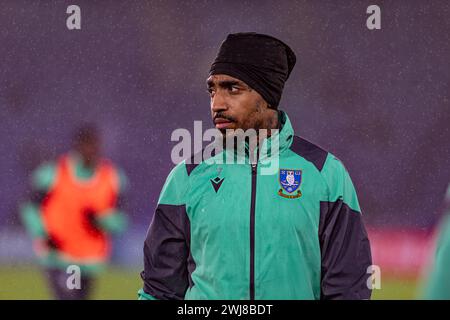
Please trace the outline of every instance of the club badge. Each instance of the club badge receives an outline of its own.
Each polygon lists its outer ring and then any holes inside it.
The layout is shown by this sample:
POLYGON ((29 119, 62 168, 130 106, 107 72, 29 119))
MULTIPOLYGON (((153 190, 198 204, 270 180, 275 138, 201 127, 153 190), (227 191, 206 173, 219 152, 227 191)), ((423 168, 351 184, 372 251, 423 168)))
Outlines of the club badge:
POLYGON ((278 194, 279 195, 285 198, 293 199, 294 198, 298 198, 302 196, 302 194, 299 188, 302 181, 302 170, 280 169, 279 172, 279 178, 280 184, 282 188, 279 189, 278 194))

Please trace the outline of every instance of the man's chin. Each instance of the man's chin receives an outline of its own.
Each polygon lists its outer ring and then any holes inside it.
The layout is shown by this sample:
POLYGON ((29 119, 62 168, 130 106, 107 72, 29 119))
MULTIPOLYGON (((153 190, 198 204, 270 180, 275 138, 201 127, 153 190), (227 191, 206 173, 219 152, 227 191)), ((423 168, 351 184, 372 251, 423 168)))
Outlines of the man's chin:
POLYGON ((237 132, 237 129, 233 128, 226 128, 222 129, 218 129, 222 135, 223 138, 230 138, 236 136, 239 130, 237 132))
POLYGON ((231 129, 227 128, 228 129, 217 129, 220 133, 221 141, 223 146, 225 147, 227 144, 227 139, 229 142, 231 138, 232 141, 236 135, 235 129, 231 129))

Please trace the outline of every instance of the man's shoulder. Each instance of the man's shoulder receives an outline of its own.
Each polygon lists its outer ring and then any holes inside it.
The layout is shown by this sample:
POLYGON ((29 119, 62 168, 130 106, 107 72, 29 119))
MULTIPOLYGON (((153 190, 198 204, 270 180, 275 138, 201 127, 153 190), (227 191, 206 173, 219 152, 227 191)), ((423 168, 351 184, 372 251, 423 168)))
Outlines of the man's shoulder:
POLYGON ((177 204, 177 205, 185 203, 184 195, 189 188, 189 174, 188 176, 186 161, 184 160, 173 167, 167 177, 161 192, 158 202, 160 204, 177 204))
POLYGON ((302 137, 298 136, 294 136, 290 148, 290 150, 299 156, 312 163, 317 169, 320 173, 324 167, 328 157, 330 153, 326 150, 318 145, 302 137))
POLYGON ((109 167, 112 169, 117 170, 119 170, 119 168, 117 164, 114 161, 109 158, 105 157, 101 157, 99 163, 104 166, 109 167))
POLYGON ((125 193, 129 188, 129 180, 127 175, 124 169, 120 166, 115 163, 115 162, 108 158, 102 158, 103 163, 114 172, 114 175, 118 182, 119 186, 119 192, 121 193, 125 193))
POLYGON ((172 182, 173 180, 177 180, 178 182, 189 179, 189 175, 188 170, 189 164, 186 163, 186 159, 173 166, 172 168, 167 176, 166 183, 168 182, 172 182))
POLYGON ((328 197, 329 201, 333 202, 342 199, 353 211, 361 212, 361 210, 357 199, 356 192, 347 169, 341 160, 333 154, 329 152, 317 145, 301 137, 294 137, 293 142, 291 146, 291 150, 298 154, 298 155, 311 162, 315 165, 327 187, 328 197))
POLYGON ((52 161, 46 161, 38 166, 36 169, 34 169, 31 175, 31 183, 33 188, 37 190, 44 191, 48 191, 53 185, 56 178, 57 166, 56 162, 52 161))
POLYGON ((176 180, 177 182, 188 181, 191 177, 204 170, 204 166, 209 166, 214 162, 213 158, 220 157, 222 152, 216 154, 214 148, 212 153, 204 149, 196 153, 175 165, 171 170, 166 180, 169 182, 176 180))
POLYGON ((101 157, 99 162, 101 166, 108 168, 116 172, 116 173, 125 175, 125 172, 123 168, 111 159, 107 157, 101 157))
POLYGON ((216 149, 212 148, 205 147, 200 151, 194 154, 183 162, 184 162, 187 174, 189 177, 195 171, 193 170, 198 170, 197 168, 202 166, 206 164, 207 165, 211 163, 209 162, 215 158, 215 157, 220 156, 221 152, 216 153, 216 149))
POLYGON ((320 146, 302 137, 294 136, 290 149, 292 151, 306 160, 312 163, 322 175, 332 175, 346 170, 346 169, 342 161, 332 153, 320 146))

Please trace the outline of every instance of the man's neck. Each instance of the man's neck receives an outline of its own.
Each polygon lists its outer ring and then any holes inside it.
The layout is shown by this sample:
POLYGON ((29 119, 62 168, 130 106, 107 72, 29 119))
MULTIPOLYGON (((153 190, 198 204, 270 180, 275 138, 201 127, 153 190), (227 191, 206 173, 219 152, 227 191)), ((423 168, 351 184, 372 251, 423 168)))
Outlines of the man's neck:
POLYGON ((267 118, 263 127, 267 129, 267 137, 270 137, 272 134, 272 130, 275 129, 281 129, 280 127, 281 121, 279 118, 279 112, 280 111, 271 109, 269 112, 270 112, 270 114, 267 118))
POLYGON ((95 170, 97 163, 88 161, 82 157, 80 153, 78 151, 74 150, 73 149, 70 153, 71 157, 76 165, 78 167, 82 170, 93 171, 95 170))

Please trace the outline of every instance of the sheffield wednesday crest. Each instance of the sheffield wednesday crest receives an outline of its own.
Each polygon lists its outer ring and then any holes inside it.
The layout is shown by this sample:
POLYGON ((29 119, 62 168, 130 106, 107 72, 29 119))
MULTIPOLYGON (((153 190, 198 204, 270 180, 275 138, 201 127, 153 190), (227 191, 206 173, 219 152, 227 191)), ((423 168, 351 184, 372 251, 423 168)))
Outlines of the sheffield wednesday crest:
POLYGON ((292 199, 293 198, 299 198, 302 194, 299 188, 302 181, 302 170, 284 169, 279 169, 279 179, 281 187, 278 192, 279 195, 283 197, 292 199), (285 191, 286 193, 282 192, 285 191))

